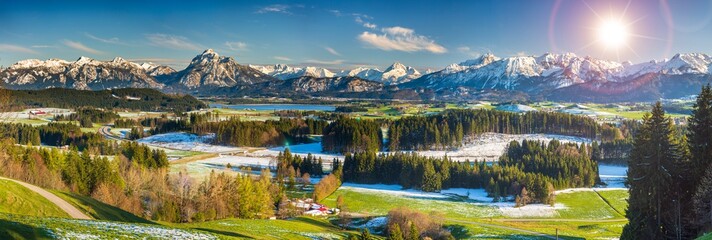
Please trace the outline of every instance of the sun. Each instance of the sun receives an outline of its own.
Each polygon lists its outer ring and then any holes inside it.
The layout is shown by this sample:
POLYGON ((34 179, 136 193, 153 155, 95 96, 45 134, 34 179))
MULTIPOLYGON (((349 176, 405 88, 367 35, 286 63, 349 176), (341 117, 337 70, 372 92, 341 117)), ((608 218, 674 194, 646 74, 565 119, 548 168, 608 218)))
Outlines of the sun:
POLYGON ((627 24, 618 19, 604 19, 599 25, 597 31, 598 37, 598 41, 605 47, 611 49, 619 49, 627 44, 628 39, 630 34, 627 28, 627 24))

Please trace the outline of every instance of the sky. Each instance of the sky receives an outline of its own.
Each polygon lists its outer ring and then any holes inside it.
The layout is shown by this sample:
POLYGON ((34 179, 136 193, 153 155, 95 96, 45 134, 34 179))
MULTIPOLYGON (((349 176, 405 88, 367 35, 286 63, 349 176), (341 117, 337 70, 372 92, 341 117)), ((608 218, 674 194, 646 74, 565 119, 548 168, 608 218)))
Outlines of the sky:
POLYGON ((180 70, 205 49, 212 48, 221 55, 230 56, 243 64, 281 64, 325 67, 333 70, 348 69, 360 66, 384 69, 395 61, 421 69, 437 69, 488 53, 501 57, 520 56, 538 56, 547 52, 558 53, 572 52, 580 56, 590 56, 607 60, 641 62, 672 57, 676 53, 700 52, 712 55, 712 1, 619 0, 459 1, 329 1, 145 1, 30 1, 0 0, 0 65, 6 67, 22 59, 54 59, 77 60, 81 55, 105 61, 120 56, 128 60, 168 65, 180 70))

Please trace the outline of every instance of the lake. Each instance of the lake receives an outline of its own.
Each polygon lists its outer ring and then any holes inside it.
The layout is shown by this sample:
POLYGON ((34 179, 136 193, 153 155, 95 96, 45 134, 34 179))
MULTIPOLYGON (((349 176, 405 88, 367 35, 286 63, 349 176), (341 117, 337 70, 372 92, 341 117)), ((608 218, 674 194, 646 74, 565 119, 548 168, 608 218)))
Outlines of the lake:
POLYGON ((334 111, 336 106, 328 105, 304 104, 238 104, 234 105, 218 104, 210 104, 210 107, 215 108, 226 108, 240 110, 248 110, 246 109, 261 111, 272 111, 287 110, 310 111, 334 111))

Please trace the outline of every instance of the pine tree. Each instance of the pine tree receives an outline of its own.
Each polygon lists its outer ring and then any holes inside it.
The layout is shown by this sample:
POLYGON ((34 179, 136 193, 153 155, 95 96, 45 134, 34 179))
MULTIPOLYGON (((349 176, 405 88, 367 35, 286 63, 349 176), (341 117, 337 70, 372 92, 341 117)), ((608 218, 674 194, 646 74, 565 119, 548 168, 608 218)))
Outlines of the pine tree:
POLYGON ((679 236, 680 230, 678 222, 679 216, 679 205, 680 193, 676 191, 679 178, 676 174, 676 165, 680 162, 682 153, 679 148, 679 144, 674 135, 674 127, 671 121, 665 114, 659 101, 653 108, 651 114, 646 114, 643 118, 643 123, 636 136, 634 146, 629 159, 629 167, 627 179, 630 194, 628 202, 629 206, 625 215, 630 220, 623 230, 622 239, 662 239, 679 236))
MULTIPOLYGON (((683 189, 687 195, 686 199, 691 199, 684 204, 692 206, 693 211, 687 211, 686 219, 690 219, 686 225, 696 226, 701 229, 709 229, 712 225, 712 220, 710 220, 710 214, 712 201, 710 201, 712 184, 710 169, 712 160, 712 90, 709 84, 703 87, 693 107, 692 115, 688 120, 687 146, 689 150, 690 157, 689 170, 683 173, 688 183, 683 185, 683 189)), ((690 231, 698 232, 697 228, 690 231)))
POLYGON ((702 228, 700 229, 712 229, 712 167, 708 167, 706 172, 704 176, 700 181, 697 188, 695 193, 692 199, 692 205, 694 213, 695 220, 698 220, 694 223, 702 228))
POLYGON ((410 227, 409 236, 408 240, 419 240, 420 238, 420 233, 415 223, 411 222, 409 222, 410 227))
POLYGON ((400 224, 392 224, 390 228, 389 229, 389 233, 388 240, 404 240, 404 237, 399 225, 400 224))

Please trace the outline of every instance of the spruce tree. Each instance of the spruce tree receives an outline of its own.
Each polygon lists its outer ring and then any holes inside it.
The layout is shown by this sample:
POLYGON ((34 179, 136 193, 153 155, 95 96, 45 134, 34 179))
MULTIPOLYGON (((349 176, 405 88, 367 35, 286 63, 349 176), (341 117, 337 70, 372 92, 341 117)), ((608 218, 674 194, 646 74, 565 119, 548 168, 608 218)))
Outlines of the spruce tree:
POLYGON ((692 170, 689 174, 691 179, 694 179, 693 188, 694 189, 712 160, 712 90, 709 85, 703 87, 701 92, 698 96, 696 102, 693 107, 692 115, 689 119, 688 124, 688 131, 687 138, 691 156, 692 170))
POLYGON ((681 152, 678 142, 675 138, 673 125, 671 119, 666 116, 659 101, 653 108, 650 114, 646 114, 643 118, 643 123, 636 136, 633 148, 629 158, 629 167, 627 175, 627 184, 629 188, 629 205, 626 213, 629 223, 624 227, 621 239, 660 239, 673 238, 680 234, 679 221, 679 207, 680 195, 676 186, 679 182, 679 176, 676 176, 676 166, 681 160, 681 152))
POLYGON ((390 228, 389 229, 389 233, 388 240, 404 240, 404 237, 399 225, 400 224, 392 224, 390 228))

